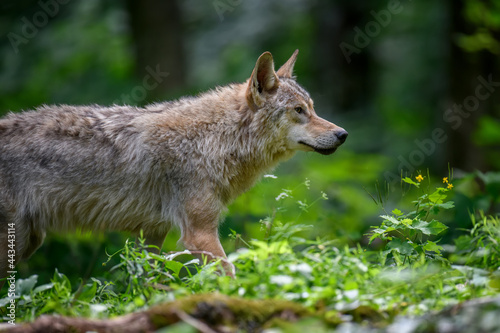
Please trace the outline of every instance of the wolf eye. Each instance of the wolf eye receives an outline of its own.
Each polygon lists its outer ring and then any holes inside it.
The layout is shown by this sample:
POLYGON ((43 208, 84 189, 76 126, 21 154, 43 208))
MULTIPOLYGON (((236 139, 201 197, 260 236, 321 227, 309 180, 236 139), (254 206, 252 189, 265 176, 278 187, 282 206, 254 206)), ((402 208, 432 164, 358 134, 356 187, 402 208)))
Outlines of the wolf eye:
POLYGON ((301 107, 295 107, 294 111, 295 110, 298 114, 303 114, 304 112, 303 108, 301 107))

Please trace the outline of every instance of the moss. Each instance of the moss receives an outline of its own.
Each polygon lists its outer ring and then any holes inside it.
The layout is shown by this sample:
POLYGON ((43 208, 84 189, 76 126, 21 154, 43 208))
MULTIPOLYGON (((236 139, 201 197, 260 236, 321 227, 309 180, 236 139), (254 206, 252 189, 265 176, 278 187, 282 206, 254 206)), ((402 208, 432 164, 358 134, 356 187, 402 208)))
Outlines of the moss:
POLYGON ((173 302, 156 306, 147 311, 154 326, 159 328, 180 321, 176 313, 183 312, 211 326, 216 326, 220 325, 231 326, 253 330, 257 327, 261 327, 274 318, 281 318, 288 321, 292 321, 305 316, 311 315, 309 311, 300 305, 289 301, 279 300, 251 300, 223 295, 215 293, 213 294, 204 294, 194 295, 177 300, 173 302))

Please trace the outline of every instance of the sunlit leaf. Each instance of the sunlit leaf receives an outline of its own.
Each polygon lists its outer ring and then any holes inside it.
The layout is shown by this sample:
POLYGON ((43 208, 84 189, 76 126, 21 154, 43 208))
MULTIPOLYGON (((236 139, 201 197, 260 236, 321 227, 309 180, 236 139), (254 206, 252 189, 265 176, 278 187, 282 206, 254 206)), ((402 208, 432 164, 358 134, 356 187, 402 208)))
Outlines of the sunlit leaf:
POLYGON ((402 179, 403 182, 413 185, 417 187, 421 186, 420 185, 420 184, 414 181, 410 178, 408 177, 406 177, 402 179))
POLYGON ((446 192, 445 194, 446 189, 441 187, 440 187, 436 189, 436 191, 429 195, 428 200, 429 198, 429 201, 435 204, 442 204, 444 199, 447 197, 446 192))
POLYGON ((430 251, 438 253, 436 254, 441 254, 441 250, 443 250, 443 247, 436 244, 436 243, 429 240, 428 240, 424 246, 423 247, 425 251, 430 251))
POLYGON ((391 216, 385 215, 381 215, 380 217, 384 219, 384 220, 393 223, 391 224, 395 224, 397 225, 401 223, 397 218, 391 216))
POLYGON ((392 212, 394 215, 399 216, 403 214, 401 210, 397 209, 394 209, 392 212))

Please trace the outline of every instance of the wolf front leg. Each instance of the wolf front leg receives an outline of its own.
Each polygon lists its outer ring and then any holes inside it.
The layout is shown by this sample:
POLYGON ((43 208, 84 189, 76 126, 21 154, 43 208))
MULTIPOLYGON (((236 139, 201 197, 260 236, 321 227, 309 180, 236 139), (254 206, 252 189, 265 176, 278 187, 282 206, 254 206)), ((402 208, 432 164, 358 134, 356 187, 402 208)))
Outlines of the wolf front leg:
POLYGON ((235 271, 233 265, 228 261, 219 239, 217 230, 212 231, 197 229, 192 229, 183 234, 182 241, 183 243, 188 250, 202 262, 205 256, 210 261, 221 259, 221 263, 224 270, 225 274, 234 278, 235 271))
POLYGON ((221 259, 221 263, 224 270, 225 274, 234 278, 235 271, 233 265, 228 261, 219 239, 218 228, 218 224, 219 212, 213 212, 209 213, 208 210, 197 210, 196 207, 190 207, 187 213, 187 219, 181 227, 182 236, 181 240, 186 248, 202 261, 204 256, 209 260, 214 260, 221 259))
MULTIPOLYGON (((156 230, 151 230, 143 231, 144 243, 145 246, 148 251, 156 254, 160 254, 164 242, 167 235, 171 228, 171 223, 164 223, 163 227, 156 230)), ((140 246, 140 237, 141 236, 137 235, 136 240, 136 244, 140 246)))

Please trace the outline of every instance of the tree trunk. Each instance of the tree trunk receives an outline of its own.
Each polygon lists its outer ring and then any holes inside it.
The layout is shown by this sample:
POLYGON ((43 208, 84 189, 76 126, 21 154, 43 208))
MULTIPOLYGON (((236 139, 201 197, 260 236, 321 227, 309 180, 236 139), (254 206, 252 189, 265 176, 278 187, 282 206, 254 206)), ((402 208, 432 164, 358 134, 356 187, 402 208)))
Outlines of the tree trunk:
MULTIPOLYGON (((479 118, 484 115, 495 115, 495 101, 498 102, 498 91, 494 91, 484 100, 478 99, 476 89, 482 82, 477 78, 481 77, 487 80, 491 74, 494 82, 500 81, 500 77, 497 70, 498 62, 498 57, 485 50, 473 52, 467 52, 458 46, 456 42, 457 35, 462 34, 472 35, 477 27, 466 21, 464 13, 464 0, 451 2, 452 11, 450 35, 450 68, 449 83, 451 104, 447 107, 451 108, 455 105, 463 110, 459 116, 461 120, 448 125, 447 158, 451 166, 468 172, 476 170, 484 171, 491 168, 486 159, 487 148, 476 145, 474 141, 474 133, 477 128, 479 118), (474 100, 479 102, 474 108, 474 100)), ((488 92, 484 86, 480 92, 488 92)))
POLYGON ((171 97, 180 91, 185 84, 186 72, 183 38, 182 13, 178 1, 174 0, 140 0, 128 0, 127 5, 134 44, 136 57, 136 74, 148 93, 144 102, 148 102, 162 98, 171 97))

